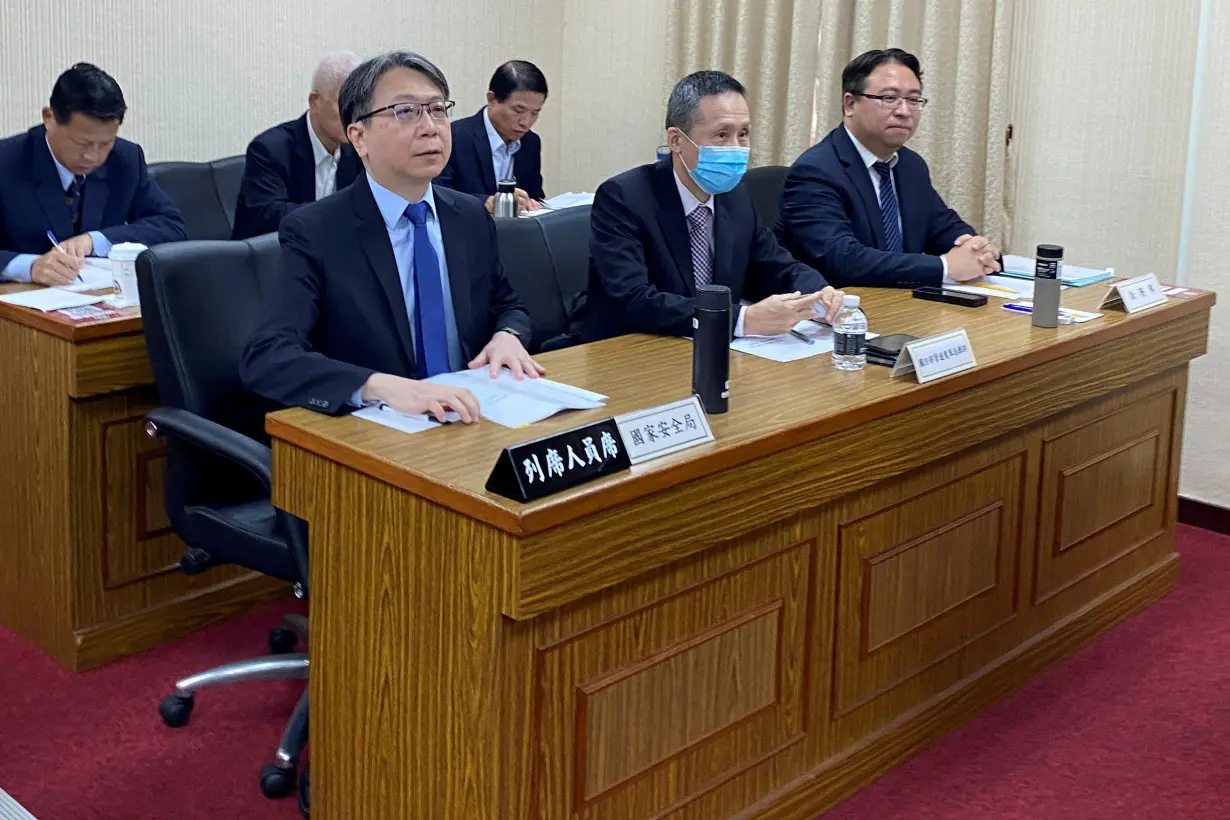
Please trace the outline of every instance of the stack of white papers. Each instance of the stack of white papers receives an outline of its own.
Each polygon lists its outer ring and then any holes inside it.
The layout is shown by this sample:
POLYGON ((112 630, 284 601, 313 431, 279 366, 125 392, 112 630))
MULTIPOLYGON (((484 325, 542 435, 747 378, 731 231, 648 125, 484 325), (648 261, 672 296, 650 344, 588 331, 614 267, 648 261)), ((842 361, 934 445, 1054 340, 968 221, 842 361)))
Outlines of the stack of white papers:
MULTIPOLYGON (((1098 269, 1082 267, 1065 263, 1062 268, 1061 281, 1065 285, 1080 287, 1113 278, 1115 273, 1113 268, 1098 269)), ((1003 276, 1026 279, 1033 279, 1036 261, 1032 258, 1014 255, 1003 255, 1003 276)))
POLYGON ((93 296, 76 293, 60 288, 42 288, 0 296, 0 302, 2 302, 46 312, 94 304, 104 301, 104 296, 93 296))
POLYGON ((74 292, 112 288, 114 283, 111 264, 110 260, 99 258, 87 258, 80 274, 80 280, 69 285, 62 286, 58 289, 74 292))
POLYGON ((946 279, 942 286, 944 290, 974 294, 992 296, 1005 299, 1033 298, 1034 284, 1032 278, 1024 279, 1010 277, 999 275, 989 275, 976 279, 958 283, 954 280, 946 279))
MULTIPOLYGON (((506 368, 493 380, 487 367, 439 375, 429 378, 429 382, 469 388, 478 400, 482 417, 504 426, 514 428, 536 423, 567 409, 595 409, 603 406, 607 396, 543 378, 517 380, 506 368)), ((411 433, 441 425, 427 415, 402 414, 380 404, 356 411, 355 416, 411 433)), ((450 422, 459 420, 455 413, 448 413, 445 418, 450 422)))
POLYGON ((519 215, 523 217, 536 217, 541 216, 551 211, 592 204, 594 197, 594 193, 577 193, 569 192, 552 197, 542 201, 544 208, 536 211, 524 211, 519 215))
MULTIPOLYGON (((730 349, 779 362, 789 362, 820 355, 830 354, 834 348, 833 332, 830 326, 807 320, 797 324, 794 330, 811 341, 811 344, 789 333, 776 336, 743 336, 732 341, 730 349)), ((866 339, 876 338, 876 333, 866 333, 866 339)))

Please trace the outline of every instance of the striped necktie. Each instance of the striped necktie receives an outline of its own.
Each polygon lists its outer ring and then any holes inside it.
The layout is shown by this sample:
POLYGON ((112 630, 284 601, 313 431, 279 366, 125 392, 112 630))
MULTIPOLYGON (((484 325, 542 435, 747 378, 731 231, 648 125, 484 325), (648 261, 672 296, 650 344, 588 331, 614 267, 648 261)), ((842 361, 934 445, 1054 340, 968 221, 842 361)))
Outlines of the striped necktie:
POLYGON ((900 227, 900 219, 898 203, 892 180, 891 168, 889 164, 883 161, 874 163, 873 168, 878 174, 880 179, 880 209, 884 229, 885 241, 884 250, 899 253, 903 251, 903 245, 900 227))

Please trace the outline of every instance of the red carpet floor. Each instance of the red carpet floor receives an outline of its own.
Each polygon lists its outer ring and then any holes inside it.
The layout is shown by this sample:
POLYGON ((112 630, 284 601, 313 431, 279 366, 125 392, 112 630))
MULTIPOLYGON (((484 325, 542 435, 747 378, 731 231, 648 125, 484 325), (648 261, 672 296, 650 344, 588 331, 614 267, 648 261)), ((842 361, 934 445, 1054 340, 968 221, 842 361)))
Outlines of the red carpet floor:
MULTIPOLYGON (((1181 527, 1178 546, 1183 558, 1181 583, 1166 599, 1106 635, 1003 702, 824 815, 824 820, 1178 820, 1230 819, 1230 538, 1181 527)), ((0 629, 0 785, 41 820, 290 820, 299 816, 292 800, 269 802, 258 793, 257 770, 271 754, 300 690, 296 683, 259 683, 201 694, 190 726, 174 732, 161 726, 155 706, 178 675, 263 651, 266 631, 290 603, 207 630, 161 648, 84 675, 71 675, 27 643, 0 629)))

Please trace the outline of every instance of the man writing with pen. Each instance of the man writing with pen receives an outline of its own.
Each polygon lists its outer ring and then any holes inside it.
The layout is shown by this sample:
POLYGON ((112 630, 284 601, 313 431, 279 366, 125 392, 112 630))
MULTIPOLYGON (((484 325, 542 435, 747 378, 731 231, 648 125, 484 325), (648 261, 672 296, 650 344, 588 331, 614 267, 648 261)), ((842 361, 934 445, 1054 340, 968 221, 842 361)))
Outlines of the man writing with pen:
POLYGON ((117 81, 96 66, 79 62, 58 77, 48 105, 42 112, 43 124, 0 142, 0 280, 56 286, 75 281, 87 256, 105 257, 114 243, 131 242, 150 245, 187 239, 185 223, 172 202, 148 176, 144 154, 138 145, 116 137, 127 107, 117 81))

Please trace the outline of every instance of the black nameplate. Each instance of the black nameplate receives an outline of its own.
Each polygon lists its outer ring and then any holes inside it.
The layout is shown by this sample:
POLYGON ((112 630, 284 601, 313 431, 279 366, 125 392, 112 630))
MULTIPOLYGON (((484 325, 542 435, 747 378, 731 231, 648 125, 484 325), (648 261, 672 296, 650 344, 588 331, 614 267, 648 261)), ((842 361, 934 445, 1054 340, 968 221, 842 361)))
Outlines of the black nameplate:
POLYGON ((614 419, 609 418, 506 448, 501 453, 486 484, 488 491, 522 502, 530 501, 631 467, 630 462, 614 419))

